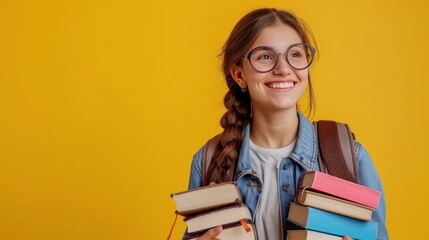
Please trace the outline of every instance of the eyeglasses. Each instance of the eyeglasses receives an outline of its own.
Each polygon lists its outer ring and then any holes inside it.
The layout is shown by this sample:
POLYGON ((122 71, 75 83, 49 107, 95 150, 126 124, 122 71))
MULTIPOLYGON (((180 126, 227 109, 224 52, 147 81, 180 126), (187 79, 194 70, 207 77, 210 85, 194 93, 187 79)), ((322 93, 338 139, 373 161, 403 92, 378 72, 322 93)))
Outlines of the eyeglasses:
POLYGON ((264 73, 273 70, 276 66, 278 62, 278 58, 279 54, 284 54, 287 62, 291 67, 297 70, 301 70, 305 69, 310 66, 314 59, 315 49, 311 46, 305 43, 295 43, 289 47, 285 53, 277 53, 277 51, 271 47, 265 46, 261 46, 254 49, 247 55, 247 59, 248 59, 252 68, 258 72, 264 73))

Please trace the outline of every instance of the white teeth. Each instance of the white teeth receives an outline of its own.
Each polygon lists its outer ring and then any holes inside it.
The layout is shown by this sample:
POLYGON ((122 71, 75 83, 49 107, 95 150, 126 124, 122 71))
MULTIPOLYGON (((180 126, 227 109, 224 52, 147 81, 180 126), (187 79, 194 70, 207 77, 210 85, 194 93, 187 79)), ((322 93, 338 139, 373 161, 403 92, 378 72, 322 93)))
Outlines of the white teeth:
POLYGON ((276 83, 270 83, 267 85, 268 87, 277 89, 284 88, 288 88, 293 86, 295 84, 292 82, 280 82, 276 83))

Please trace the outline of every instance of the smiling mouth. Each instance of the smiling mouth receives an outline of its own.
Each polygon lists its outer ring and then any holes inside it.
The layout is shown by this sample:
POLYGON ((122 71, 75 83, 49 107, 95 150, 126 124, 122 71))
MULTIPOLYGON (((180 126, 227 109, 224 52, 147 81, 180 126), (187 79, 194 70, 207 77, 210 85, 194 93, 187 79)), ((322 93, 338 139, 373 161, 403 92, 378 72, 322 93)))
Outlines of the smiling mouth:
POLYGON ((283 89, 290 88, 294 86, 294 82, 276 82, 272 83, 268 83, 266 86, 270 87, 268 88, 279 89, 283 89))

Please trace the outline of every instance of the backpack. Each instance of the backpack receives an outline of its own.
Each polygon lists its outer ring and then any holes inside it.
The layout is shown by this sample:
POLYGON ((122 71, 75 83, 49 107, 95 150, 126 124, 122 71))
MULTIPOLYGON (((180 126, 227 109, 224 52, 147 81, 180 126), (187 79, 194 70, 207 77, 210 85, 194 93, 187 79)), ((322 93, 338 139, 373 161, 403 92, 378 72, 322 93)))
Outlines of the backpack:
MULTIPOLYGON (((318 159, 320 166, 322 172, 353 182, 358 183, 357 152, 355 149, 355 137, 347 124, 333 121, 323 120, 313 122, 317 136, 319 148, 318 159)), ((202 173, 203 185, 208 185, 210 184, 207 172, 209 166, 215 149, 219 142, 220 138, 220 134, 207 141, 203 148, 202 163, 202 173)), ((233 181, 235 167, 231 167, 229 171, 230 180, 233 181)))

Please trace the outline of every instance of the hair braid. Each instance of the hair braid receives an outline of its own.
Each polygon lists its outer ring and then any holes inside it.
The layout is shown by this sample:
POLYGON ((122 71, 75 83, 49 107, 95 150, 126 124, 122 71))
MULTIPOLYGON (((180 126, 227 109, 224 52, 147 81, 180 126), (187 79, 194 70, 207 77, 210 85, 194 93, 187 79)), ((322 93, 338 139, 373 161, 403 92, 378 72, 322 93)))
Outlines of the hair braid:
POLYGON ((230 178, 228 170, 232 167, 234 167, 239 154, 242 142, 242 132, 245 125, 249 122, 251 109, 250 108, 250 98, 248 92, 243 93, 237 84, 233 84, 225 96, 224 100, 224 104, 227 109, 227 111, 221 119, 221 126, 225 129, 221 134, 220 140, 215 150, 208 169, 209 182, 219 182, 228 181, 230 178))

